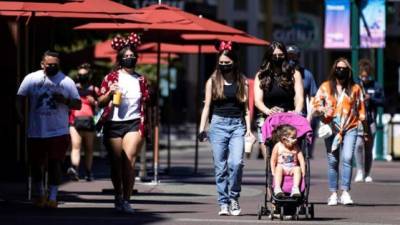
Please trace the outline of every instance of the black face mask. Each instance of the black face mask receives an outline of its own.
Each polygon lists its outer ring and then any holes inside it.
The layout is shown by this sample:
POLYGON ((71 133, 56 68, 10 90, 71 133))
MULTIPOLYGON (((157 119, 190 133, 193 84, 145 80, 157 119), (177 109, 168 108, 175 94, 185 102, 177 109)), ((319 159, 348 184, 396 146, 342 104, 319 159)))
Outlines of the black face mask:
POLYGON ((121 65, 122 67, 130 69, 135 67, 137 62, 137 58, 125 58, 121 60, 121 65))
POLYGON ((78 75, 78 82, 81 83, 87 83, 89 80, 89 76, 87 75, 78 75))
POLYGON ((335 77, 339 80, 344 80, 348 78, 349 76, 350 69, 346 67, 347 68, 341 68, 337 67, 335 70, 335 77))
POLYGON ((284 57, 279 57, 273 56, 271 60, 272 63, 274 67, 279 68, 281 67, 284 61, 284 57))
POLYGON ((58 66, 56 65, 50 65, 46 67, 45 68, 45 72, 47 76, 53 76, 57 74, 59 70, 58 66))
POLYGON ((221 72, 221 73, 225 74, 231 72, 233 69, 233 65, 232 63, 230 64, 218 64, 219 68, 221 72))

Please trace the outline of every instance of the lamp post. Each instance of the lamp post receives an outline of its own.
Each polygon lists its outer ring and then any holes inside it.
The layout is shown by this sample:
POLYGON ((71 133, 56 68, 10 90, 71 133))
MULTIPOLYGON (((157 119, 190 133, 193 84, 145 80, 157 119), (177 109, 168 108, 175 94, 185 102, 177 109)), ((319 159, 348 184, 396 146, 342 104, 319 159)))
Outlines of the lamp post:
MULTIPOLYGON (((383 149, 384 148, 383 143, 383 126, 382 119, 383 111, 383 107, 378 107, 377 114, 377 120, 376 141, 376 150, 375 159, 378 160, 384 160, 383 149)), ((377 48, 377 74, 378 82, 383 88, 384 82, 384 55, 383 48, 379 48, 378 50, 377 48)))
POLYGON ((351 52, 352 50, 351 59, 351 64, 353 68, 353 78, 357 78, 358 73, 358 69, 359 49, 359 21, 359 10, 357 2, 357 0, 351 0, 351 52))
MULTIPOLYGON (((353 72, 354 72, 353 76, 355 79, 359 72, 358 64, 359 54, 359 22, 360 18, 359 13, 360 15, 359 9, 358 0, 351 0, 351 38, 352 54, 351 63, 353 67, 353 72)), ((383 151, 383 125, 382 123, 383 107, 378 107, 377 114, 377 122, 376 139, 376 143, 375 160, 384 160, 383 151)), ((379 84, 383 87, 384 83, 384 55, 383 48, 377 48, 377 80, 379 84)))

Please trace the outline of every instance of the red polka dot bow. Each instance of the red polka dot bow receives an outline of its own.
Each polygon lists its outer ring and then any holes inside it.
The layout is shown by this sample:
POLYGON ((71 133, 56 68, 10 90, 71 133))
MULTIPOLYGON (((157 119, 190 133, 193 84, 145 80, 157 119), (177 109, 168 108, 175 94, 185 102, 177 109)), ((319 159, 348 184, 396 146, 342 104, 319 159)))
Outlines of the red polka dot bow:
POLYGON ((124 48, 128 46, 135 48, 142 43, 139 35, 133 32, 126 38, 124 38, 119 35, 115 36, 111 42, 111 46, 114 50, 119 51, 124 48))
POLYGON ((231 51, 232 49, 232 41, 221 41, 219 47, 219 49, 217 50, 222 51, 226 50, 231 51))

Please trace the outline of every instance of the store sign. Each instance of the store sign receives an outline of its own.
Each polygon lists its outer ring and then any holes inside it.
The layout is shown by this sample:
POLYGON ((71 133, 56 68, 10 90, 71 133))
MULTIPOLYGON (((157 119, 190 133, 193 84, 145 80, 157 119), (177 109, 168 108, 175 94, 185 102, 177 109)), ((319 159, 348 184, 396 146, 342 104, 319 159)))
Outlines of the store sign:
POLYGON ((277 40, 286 44, 295 44, 303 49, 319 49, 321 44, 320 29, 320 21, 317 17, 307 14, 299 13, 287 20, 282 23, 278 23, 274 24, 273 31, 273 40, 277 40))
POLYGON ((363 0, 361 1, 360 27, 360 48, 384 48, 385 46, 386 17, 385 4, 385 0, 363 0))
POLYGON ((350 48, 350 0, 325 0, 325 29, 324 48, 350 48))

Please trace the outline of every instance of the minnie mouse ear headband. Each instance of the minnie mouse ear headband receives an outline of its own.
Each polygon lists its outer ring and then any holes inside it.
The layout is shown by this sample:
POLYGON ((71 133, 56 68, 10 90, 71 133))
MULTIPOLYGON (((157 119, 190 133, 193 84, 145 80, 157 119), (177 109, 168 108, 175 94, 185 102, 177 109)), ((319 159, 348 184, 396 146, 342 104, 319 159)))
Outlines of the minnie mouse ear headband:
POLYGON ((220 52, 225 51, 231 51, 236 49, 236 44, 231 41, 220 41, 219 43, 218 41, 215 45, 216 50, 220 52))
POLYGON ((136 49, 141 43, 141 39, 139 35, 133 32, 132 32, 125 38, 124 38, 119 35, 115 36, 112 40, 111 42, 111 46, 114 50, 119 51, 124 48, 126 47, 130 47, 134 49, 136 49))

